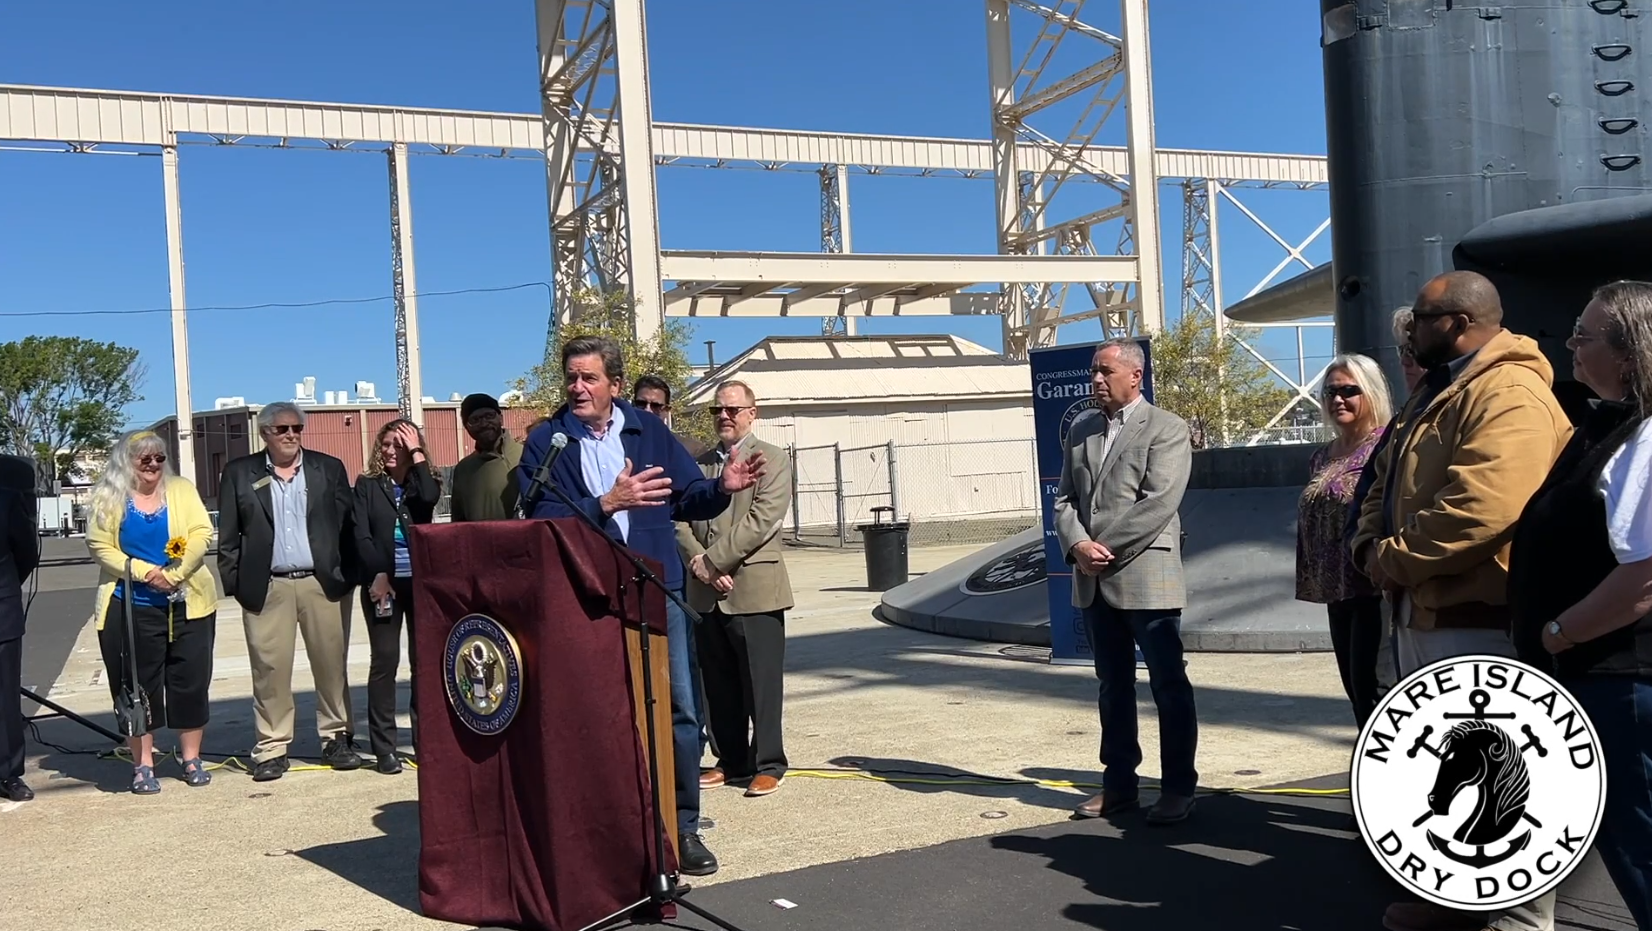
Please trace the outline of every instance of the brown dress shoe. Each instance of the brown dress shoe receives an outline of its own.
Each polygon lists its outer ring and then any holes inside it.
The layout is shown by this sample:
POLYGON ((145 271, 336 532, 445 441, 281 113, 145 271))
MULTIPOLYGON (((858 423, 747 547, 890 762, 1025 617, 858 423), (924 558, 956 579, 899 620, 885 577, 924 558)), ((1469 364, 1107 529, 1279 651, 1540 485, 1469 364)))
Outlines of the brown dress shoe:
POLYGON ((1381 924, 1390 931, 1480 931, 1486 927, 1487 916, 1483 913, 1463 911, 1446 908, 1433 903, 1420 901, 1394 902, 1385 911, 1381 924))
POLYGON ((726 784, 726 777, 724 771, 718 768, 714 768, 700 773, 699 782, 701 789, 710 789, 720 787, 726 784))
POLYGON ((783 784, 784 777, 777 778, 766 774, 761 774, 753 778, 745 793, 747 797, 765 796, 774 792, 783 784))
POLYGON ((1097 818, 1136 808, 1139 803, 1136 797, 1122 797, 1113 793, 1103 792, 1085 801, 1075 808, 1075 815, 1084 818, 1097 818))

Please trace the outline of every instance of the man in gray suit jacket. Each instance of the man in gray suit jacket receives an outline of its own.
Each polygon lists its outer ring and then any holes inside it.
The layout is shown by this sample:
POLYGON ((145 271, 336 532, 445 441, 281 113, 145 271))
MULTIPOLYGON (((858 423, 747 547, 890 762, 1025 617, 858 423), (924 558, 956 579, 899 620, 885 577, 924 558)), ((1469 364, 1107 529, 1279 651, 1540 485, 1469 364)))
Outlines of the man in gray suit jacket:
POLYGON ((1067 563, 1073 567, 1073 605, 1082 610, 1098 680, 1104 791, 1077 807, 1078 816, 1099 817, 1138 806, 1137 768, 1143 758, 1137 736, 1135 647, 1140 645, 1160 718, 1161 792, 1147 819, 1160 824, 1182 821, 1191 812, 1198 776, 1194 765, 1197 731, 1194 693, 1185 672, 1179 626, 1186 599, 1180 551, 1179 509, 1191 471, 1191 436, 1186 421, 1145 401, 1141 393, 1145 358, 1136 340, 1122 337, 1102 343, 1092 359, 1092 381, 1096 410, 1073 424, 1064 442, 1063 466, 1055 503, 1055 530, 1067 563))

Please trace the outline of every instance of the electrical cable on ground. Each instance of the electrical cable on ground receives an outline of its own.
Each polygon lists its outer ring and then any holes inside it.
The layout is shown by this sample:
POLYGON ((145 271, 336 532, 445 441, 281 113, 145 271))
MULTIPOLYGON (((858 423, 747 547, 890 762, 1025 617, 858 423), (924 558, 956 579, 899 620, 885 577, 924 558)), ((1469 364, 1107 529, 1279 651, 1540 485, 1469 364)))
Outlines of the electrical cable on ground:
MULTIPOLYGON (((901 769, 860 769, 823 766, 787 770, 786 778, 851 779, 899 785, 1030 787, 1065 789, 1100 789, 1102 784, 1068 780, 984 776, 972 774, 953 774, 901 769)), ((1322 798, 1348 796, 1347 788, 1320 789, 1301 787, 1236 787, 1232 788, 1200 788, 1196 793, 1201 796, 1252 795, 1322 798)), ((37 729, 31 722, 30 730, 36 742, 64 754, 94 756, 101 759, 131 761, 130 752, 124 747, 107 750, 73 749, 63 747, 41 740, 37 729)), ((221 762, 206 764, 208 770, 229 769, 250 774, 251 769, 234 754, 212 753, 202 750, 201 759, 220 758, 221 762)), ((293 765, 288 772, 333 771, 331 766, 318 762, 293 765)), ((156 759, 181 759, 176 749, 164 750, 157 746, 154 752, 156 759)), ((417 770, 417 762, 403 755, 404 766, 417 770)), ((370 764, 360 769, 372 771, 370 764)), ((1149 786, 1157 781, 1146 779, 1149 786)))

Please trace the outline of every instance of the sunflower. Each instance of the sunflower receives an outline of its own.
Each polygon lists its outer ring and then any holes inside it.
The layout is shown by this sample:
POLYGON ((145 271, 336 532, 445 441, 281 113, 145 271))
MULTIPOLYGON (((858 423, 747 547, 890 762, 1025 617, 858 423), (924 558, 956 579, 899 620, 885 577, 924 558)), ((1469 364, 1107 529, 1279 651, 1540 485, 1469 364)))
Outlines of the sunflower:
POLYGON ((181 560, 185 553, 186 547, 186 540, 182 537, 173 537, 167 543, 165 549, 165 553, 168 558, 172 560, 181 560))

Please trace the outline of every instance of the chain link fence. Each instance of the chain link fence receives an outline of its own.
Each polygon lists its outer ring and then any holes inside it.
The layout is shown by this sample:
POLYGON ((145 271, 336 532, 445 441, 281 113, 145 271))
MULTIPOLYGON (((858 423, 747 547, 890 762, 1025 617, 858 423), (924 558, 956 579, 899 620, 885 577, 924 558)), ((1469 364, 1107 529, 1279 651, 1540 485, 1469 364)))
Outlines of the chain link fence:
POLYGON ((861 525, 898 520, 910 523, 909 545, 921 546, 994 542, 1038 524, 1040 516, 1034 439, 1025 438, 930 444, 885 444, 859 447, 829 446, 790 448, 794 479, 790 535, 796 542, 833 546, 859 545, 861 525))

